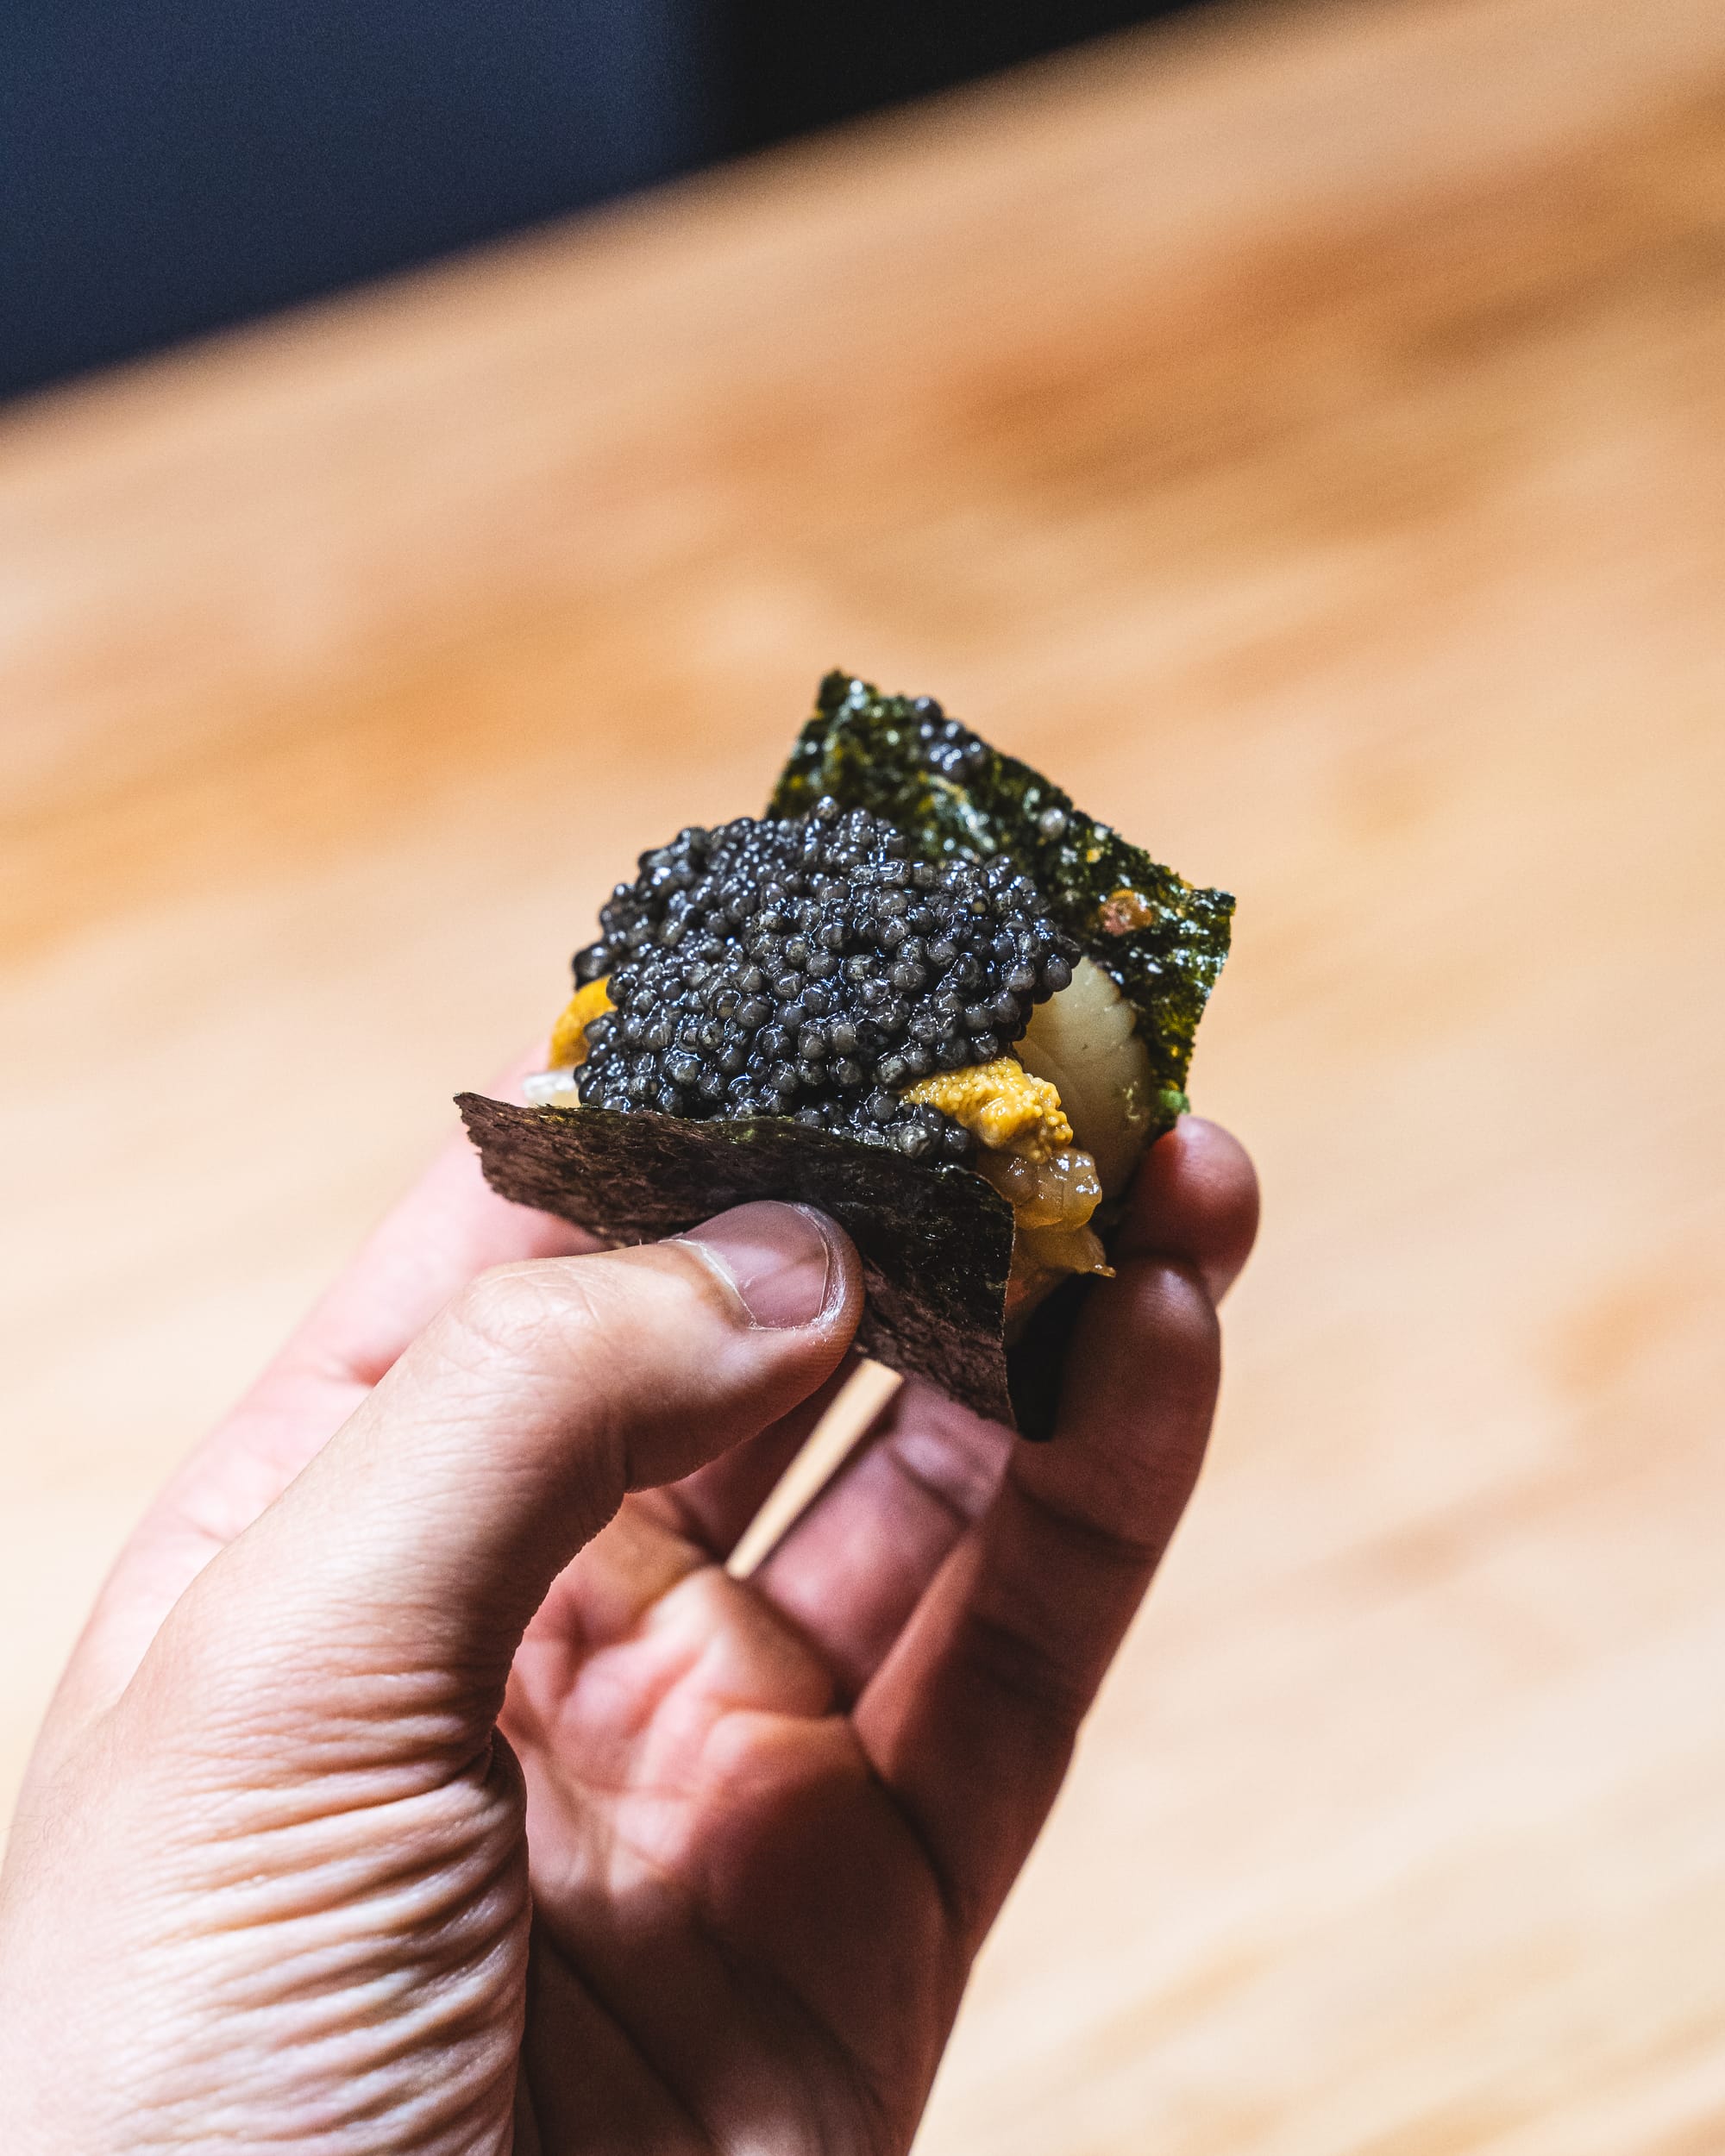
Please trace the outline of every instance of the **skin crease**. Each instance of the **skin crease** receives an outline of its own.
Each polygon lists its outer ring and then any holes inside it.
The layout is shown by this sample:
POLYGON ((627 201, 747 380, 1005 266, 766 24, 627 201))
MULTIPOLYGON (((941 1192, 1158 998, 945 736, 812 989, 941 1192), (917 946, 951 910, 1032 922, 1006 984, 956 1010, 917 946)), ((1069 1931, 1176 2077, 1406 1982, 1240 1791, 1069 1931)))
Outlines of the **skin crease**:
POLYGON ((1145 1158, 1115 1250, 1119 1276, 1093 1290, 1054 1443, 1028 1447, 916 1385, 751 1583, 731 1582, 721 1562, 841 1378, 860 1297, 854 1252, 830 1224, 827 1302, 812 1326, 753 1328, 719 1272, 687 1245, 584 1256, 578 1232, 493 1198, 463 1146, 441 1162, 152 1510, 122 1556, 60 1686, 30 1770, 0 1887, 0 2077, 16 2156, 283 2149, 300 2156, 653 2151, 655 2156, 886 2156, 909 2147, 975 1954, 1053 1802, 1080 1723, 1182 1510, 1201 1460, 1218 1377, 1214 1307, 1250 1250, 1258 1202, 1250 1167, 1232 1138, 1189 1118, 1145 1158))

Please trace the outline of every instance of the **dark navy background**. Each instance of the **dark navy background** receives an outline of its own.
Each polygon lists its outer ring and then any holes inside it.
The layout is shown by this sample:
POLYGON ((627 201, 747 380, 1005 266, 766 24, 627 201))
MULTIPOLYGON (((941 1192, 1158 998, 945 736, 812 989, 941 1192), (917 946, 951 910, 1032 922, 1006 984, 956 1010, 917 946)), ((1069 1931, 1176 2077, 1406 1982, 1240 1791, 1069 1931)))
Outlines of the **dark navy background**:
POLYGON ((0 0, 0 395, 12 393, 595 202, 699 165, 1174 9, 1176 0, 0 0))

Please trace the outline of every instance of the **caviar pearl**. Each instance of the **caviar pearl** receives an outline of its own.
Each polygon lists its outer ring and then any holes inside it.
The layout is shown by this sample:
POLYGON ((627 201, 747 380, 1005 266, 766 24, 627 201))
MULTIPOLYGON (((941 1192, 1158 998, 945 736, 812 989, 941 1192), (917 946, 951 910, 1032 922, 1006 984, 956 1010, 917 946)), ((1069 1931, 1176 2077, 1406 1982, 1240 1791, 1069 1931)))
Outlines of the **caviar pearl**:
MULTIPOLYGON (((576 1085, 588 1105, 699 1117, 781 1114, 926 1160, 965 1158, 973 1141, 950 1119, 900 1097, 912 1078, 988 1059, 1022 1036, 1032 1008, 1069 981, 1076 948, 1053 925, 1037 892, 1009 859, 913 861, 905 838, 884 820, 826 799, 802 821, 739 820, 712 830, 692 827, 641 858, 638 880, 617 887, 600 915, 601 937, 575 957, 578 984, 607 977, 614 1012, 593 1021, 576 1085)), ((955 757, 969 754, 963 735, 933 706, 918 716, 955 757)))

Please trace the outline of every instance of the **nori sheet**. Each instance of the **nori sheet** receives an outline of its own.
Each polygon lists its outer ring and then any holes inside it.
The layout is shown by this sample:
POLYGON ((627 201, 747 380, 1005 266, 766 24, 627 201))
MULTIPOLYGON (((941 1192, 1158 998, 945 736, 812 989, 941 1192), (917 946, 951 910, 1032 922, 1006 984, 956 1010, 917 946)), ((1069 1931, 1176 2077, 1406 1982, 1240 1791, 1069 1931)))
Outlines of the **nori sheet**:
POLYGON ((819 1207, 846 1229, 862 1261, 867 1303, 855 1340, 859 1350, 893 1369, 928 1380, 993 1421, 1013 1422, 1002 1338, 1002 1307, 1013 1235, 1011 1207, 989 1184, 966 1169, 916 1164, 900 1154, 779 1119, 691 1121, 646 1112, 517 1106, 466 1093, 458 1102, 491 1185, 507 1199, 574 1220, 613 1244, 639 1244, 684 1231, 731 1206, 759 1199, 790 1200, 819 1207))
MULTIPOLYGON (((1012 1351, 1003 1344, 1004 1295, 1013 1238, 1011 1207, 982 1178, 961 1167, 933 1167, 782 1119, 685 1120, 652 1112, 516 1106, 467 1094, 458 1101, 491 1184, 505 1197, 572 1219, 612 1244, 640 1243, 682 1231, 731 1206, 756 1199, 794 1200, 819 1206, 847 1229, 862 1257, 867 1301, 856 1346, 894 1369, 926 1379, 981 1414, 1038 1438, 1051 1435, 1067 1344, 1089 1284, 1075 1277, 1047 1299, 1012 1351)), ((1184 1088, 1197 1023, 1227 953, 1233 898, 1193 886, 1083 812, 1043 775, 962 730, 956 746, 976 745, 956 776, 928 763, 913 704, 837 671, 827 675, 765 813, 787 818, 805 815, 824 793, 889 818, 927 859, 1007 853, 1036 884, 1057 923, 1114 979, 1131 1004, 1159 1081, 1156 1132, 1170 1128, 1188 1105, 1184 1088)))
POLYGON ((1078 807, 1068 795, 1038 772, 962 730, 959 745, 975 743, 981 755, 955 776, 931 768, 920 739, 919 716, 909 699, 882 695, 870 684, 837 671, 828 674, 768 805, 769 816, 805 816, 822 794, 872 811, 894 823, 927 859, 1008 854, 1044 898, 1052 917, 1116 982, 1138 1014, 1138 1027, 1162 1087, 1156 1130, 1169 1129, 1189 1105, 1183 1090, 1199 1019, 1227 955, 1233 898, 1220 891, 1194 887, 1078 807))

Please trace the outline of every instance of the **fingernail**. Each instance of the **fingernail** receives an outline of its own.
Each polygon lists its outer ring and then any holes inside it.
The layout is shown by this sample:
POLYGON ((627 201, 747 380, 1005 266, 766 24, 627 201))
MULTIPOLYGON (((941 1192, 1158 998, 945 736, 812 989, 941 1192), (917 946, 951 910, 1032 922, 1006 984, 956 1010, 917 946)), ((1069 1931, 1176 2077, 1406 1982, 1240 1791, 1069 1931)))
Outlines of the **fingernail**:
POLYGON ((764 1329, 789 1329, 812 1324, 825 1310, 836 1269, 829 1228, 820 1214, 800 1206, 775 1202, 747 1204, 687 1232, 681 1239, 696 1244, 707 1261, 716 1263, 755 1325, 764 1329))

